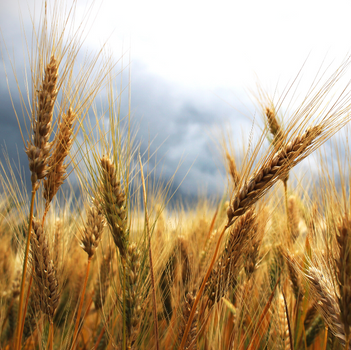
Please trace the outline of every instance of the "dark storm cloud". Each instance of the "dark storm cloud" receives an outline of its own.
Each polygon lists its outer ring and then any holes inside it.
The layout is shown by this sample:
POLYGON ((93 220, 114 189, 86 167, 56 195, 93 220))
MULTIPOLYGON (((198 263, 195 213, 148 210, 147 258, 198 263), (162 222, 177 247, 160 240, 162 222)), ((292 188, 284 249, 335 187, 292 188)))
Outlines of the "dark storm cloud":
MULTIPOLYGON (((133 119, 138 128, 137 141, 141 143, 141 151, 145 152, 150 145, 151 154, 157 152, 157 159, 161 160, 157 173, 166 183, 175 172, 179 163, 182 163, 175 176, 174 187, 178 187, 179 183, 185 179, 180 189, 181 193, 192 196, 197 194, 200 189, 206 189, 211 194, 217 193, 223 189, 223 181, 217 166, 222 162, 216 158, 216 146, 209 136, 236 113, 233 109, 229 107, 208 91, 197 92, 171 85, 164 80, 149 73, 138 64, 132 67, 133 74, 132 83, 132 109, 133 119)), ((17 148, 19 152, 21 164, 27 167, 28 163, 16 119, 6 87, 1 86, 1 95, 0 99, 2 107, 0 113, 1 123, 0 136, 7 148, 10 158, 17 160, 17 148)), ((14 104, 22 119, 18 96, 13 92, 14 104)), ((122 113, 126 113, 127 105, 125 104, 122 109, 122 113)))
MULTIPOLYGON (((138 121, 140 126, 138 135, 143 141, 143 147, 147 148, 147 141, 157 135, 157 137, 150 146, 152 150, 158 149, 158 155, 164 157, 163 170, 168 177, 172 176, 179 162, 183 158, 183 162, 175 177, 175 183, 178 184, 185 177, 180 191, 192 195, 197 194, 199 190, 207 189, 208 194, 222 193, 223 187, 223 168, 219 168, 222 162, 219 158, 220 154, 215 143, 212 139, 222 126, 229 123, 242 123, 248 126, 249 122, 239 113, 222 101, 211 92, 206 90, 199 90, 173 85, 161 78, 154 76, 136 61, 133 65, 132 84, 132 105, 134 112, 134 116, 138 121)), ((238 134, 232 136, 238 137, 238 134)))

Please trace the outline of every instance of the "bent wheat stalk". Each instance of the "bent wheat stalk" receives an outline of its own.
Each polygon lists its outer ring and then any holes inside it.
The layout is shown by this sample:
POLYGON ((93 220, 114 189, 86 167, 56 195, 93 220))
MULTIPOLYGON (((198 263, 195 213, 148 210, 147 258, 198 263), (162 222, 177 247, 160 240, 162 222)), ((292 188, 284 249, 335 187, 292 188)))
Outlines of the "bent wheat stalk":
POLYGON ((316 138, 322 134, 323 127, 319 125, 308 128, 304 134, 296 136, 295 138, 277 152, 266 159, 256 173, 240 186, 230 204, 227 210, 227 222, 220 234, 215 250, 214 254, 207 272, 204 278, 201 286, 196 296, 182 340, 179 350, 183 350, 189 333, 193 318, 195 314, 197 306, 204 291, 205 286, 215 263, 221 241, 227 228, 231 226, 238 217, 242 215, 264 195, 275 183, 280 177, 284 177, 290 169, 310 153, 309 147, 316 138))

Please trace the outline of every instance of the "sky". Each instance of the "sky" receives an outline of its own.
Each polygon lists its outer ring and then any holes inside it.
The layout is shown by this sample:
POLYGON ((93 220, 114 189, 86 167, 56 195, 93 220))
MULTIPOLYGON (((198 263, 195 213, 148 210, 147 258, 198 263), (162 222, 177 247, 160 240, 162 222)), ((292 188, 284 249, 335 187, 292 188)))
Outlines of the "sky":
MULTIPOLYGON (((351 1, 328 1, 236 0, 200 1, 190 0, 168 1, 148 0, 106 0, 101 2, 96 1, 88 24, 91 28, 84 43, 84 49, 97 50, 106 43, 117 62, 124 53, 124 66, 130 62, 132 115, 139 128, 137 139, 141 141, 144 150, 152 139, 151 149, 163 159, 162 176, 166 179, 172 176, 181 162, 174 181, 176 187, 182 182, 179 192, 183 195, 194 196, 205 189, 209 195, 222 194, 226 183, 223 162, 217 149, 220 131, 225 130, 236 145, 249 140, 251 129, 259 134, 260 117, 254 105, 251 91, 257 91, 257 82, 270 94, 278 94, 295 79, 303 64, 301 94, 309 85, 322 64, 336 68, 351 51, 351 1)), ((15 106, 19 109, 16 88, 5 46, 16 63, 17 71, 23 69, 23 52, 21 28, 21 22, 27 34, 31 31, 31 17, 40 6, 42 1, 16 1, 0 0, 0 17, 2 60, 0 71, 0 145, 6 148, 10 158, 25 166, 27 161, 8 91, 5 72, 6 68, 15 106)), ((77 19, 91 6, 91 1, 77 0, 77 19)), ((123 105, 122 111, 127 111, 128 105, 123 105)), ((4 162, 4 156, 0 155, 0 161, 4 162)))

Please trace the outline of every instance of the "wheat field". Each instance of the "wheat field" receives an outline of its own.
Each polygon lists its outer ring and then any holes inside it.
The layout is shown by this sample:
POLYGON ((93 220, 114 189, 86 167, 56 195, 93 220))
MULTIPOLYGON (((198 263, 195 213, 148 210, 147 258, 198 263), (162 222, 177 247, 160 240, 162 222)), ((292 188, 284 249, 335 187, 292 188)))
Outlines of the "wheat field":
POLYGON ((332 89, 340 83, 351 61, 346 58, 337 71, 314 84, 296 109, 283 113, 280 102, 260 89, 256 96, 264 127, 258 140, 237 162, 234 140, 219 140, 227 173, 226 190, 219 201, 200 196, 197 202, 187 206, 181 200, 174 204, 171 183, 158 182, 151 169, 152 155, 142 152, 133 132, 131 115, 120 115, 120 94, 112 87, 117 76, 112 56, 103 50, 88 56, 77 72, 75 62, 85 39, 83 27, 67 26, 75 11, 64 12, 61 2, 55 2, 54 11, 48 11, 45 1, 40 21, 27 45, 36 49, 29 50, 29 85, 26 91, 19 90, 22 109, 16 113, 30 172, 30 192, 8 163, 1 164, 0 230, 0 349, 122 349, 225 349, 252 350, 277 349, 334 350, 351 348, 351 223, 350 162, 348 141, 335 139, 335 133, 346 127, 351 117, 351 96, 346 87, 335 97, 332 89), (308 169, 309 185, 291 180, 293 168, 318 149, 319 169, 308 169), (103 87, 108 93, 107 126, 94 107, 94 99, 103 87), (333 150, 336 169, 330 169, 324 147, 326 141, 333 150), (69 184, 73 175, 76 180, 76 190, 69 184))

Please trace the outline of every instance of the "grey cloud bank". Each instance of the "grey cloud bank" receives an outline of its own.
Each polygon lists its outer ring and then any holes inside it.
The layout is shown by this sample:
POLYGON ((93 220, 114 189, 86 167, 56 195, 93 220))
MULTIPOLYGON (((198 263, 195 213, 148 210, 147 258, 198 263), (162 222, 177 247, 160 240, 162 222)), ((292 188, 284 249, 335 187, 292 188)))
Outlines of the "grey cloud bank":
MULTIPOLYGON (((174 174, 173 190, 182 182, 177 195, 187 198, 192 198, 205 189, 208 195, 222 195, 226 183, 224 169, 215 143, 212 138, 219 129, 234 120, 249 124, 238 112, 207 90, 197 90, 173 84, 147 71, 141 62, 136 61, 131 63, 132 78, 131 83, 131 101, 132 119, 137 131, 136 142, 140 142, 142 154, 150 147, 150 154, 157 154, 157 159, 161 160, 156 174, 166 183, 174 174)), ((5 73, 2 68, 1 73, 2 77, 0 87, 0 102, 2 107, 0 111, 0 120, 1 124, 0 133, 1 144, 6 150, 13 166, 18 167, 18 160, 29 184, 28 162, 23 143, 5 80, 5 73)), ((25 141, 28 137, 22 121, 23 117, 16 84, 8 58, 4 56, 4 61, 8 75, 14 105, 22 125, 25 141)), ((123 97, 121 109, 122 115, 126 115, 128 109, 127 98, 123 97)), ((18 76, 22 93, 25 94, 25 88, 20 76, 18 76)), ((1 153, 0 160, 5 164, 5 155, 1 153)), ((21 72, 23 67, 17 65, 17 71, 21 72)), ((98 95, 97 101, 104 98, 98 95)))

